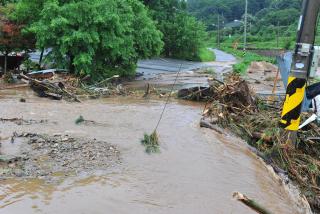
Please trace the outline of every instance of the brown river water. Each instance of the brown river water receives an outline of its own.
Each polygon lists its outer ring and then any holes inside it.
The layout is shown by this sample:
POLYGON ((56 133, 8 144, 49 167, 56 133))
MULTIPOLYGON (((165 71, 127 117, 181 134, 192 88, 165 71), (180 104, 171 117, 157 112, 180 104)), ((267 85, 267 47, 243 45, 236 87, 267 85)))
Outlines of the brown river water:
POLYGON ((139 142, 145 132, 151 132, 155 125, 164 103, 160 101, 136 100, 122 98, 116 99, 91 100, 78 104, 47 100, 34 97, 30 91, 0 91, 0 118, 24 117, 24 119, 47 120, 58 123, 39 124, 20 126, 10 123, 0 123, 0 136, 5 137, 11 136, 14 131, 21 132, 25 131, 48 134, 61 133, 79 137, 94 138, 108 142, 117 146, 121 154, 121 164, 109 170, 90 174, 71 177, 60 176, 59 182, 49 182, 39 179, 14 179, 0 180, 0 214, 27 214, 31 213, 50 214, 104 214, 108 213, 121 214, 192 214, 196 213, 207 214, 221 213, 232 214, 248 214, 255 213, 232 198, 232 193, 236 191, 246 194, 268 207, 275 213, 288 214, 302 213, 289 197, 284 189, 275 178, 271 176, 266 168, 249 150, 243 142, 234 137, 219 135, 210 130, 198 128, 203 106, 199 104, 174 101, 170 103, 159 128, 161 147, 161 153, 150 155, 146 154, 139 142), (105 125, 101 126, 77 126, 74 122, 79 115, 105 125), (18 102, 19 97, 27 97, 27 103, 18 102))

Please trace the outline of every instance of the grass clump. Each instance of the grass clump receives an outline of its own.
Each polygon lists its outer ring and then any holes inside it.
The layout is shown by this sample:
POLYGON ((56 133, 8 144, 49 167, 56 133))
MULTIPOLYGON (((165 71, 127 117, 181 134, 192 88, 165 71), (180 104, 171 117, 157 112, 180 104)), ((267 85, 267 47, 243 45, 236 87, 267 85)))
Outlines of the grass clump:
POLYGON ((202 62, 206 62, 215 61, 216 57, 214 52, 206 48, 203 48, 199 50, 198 56, 200 61, 202 62))
POLYGON ((83 116, 81 115, 75 120, 75 124, 78 124, 76 125, 83 123, 85 120, 83 116))
POLYGON ((156 153, 160 152, 159 141, 158 134, 154 131, 151 135, 145 134, 144 133, 144 137, 141 141, 141 144, 146 147, 145 148, 146 153, 150 154, 152 153, 156 153))

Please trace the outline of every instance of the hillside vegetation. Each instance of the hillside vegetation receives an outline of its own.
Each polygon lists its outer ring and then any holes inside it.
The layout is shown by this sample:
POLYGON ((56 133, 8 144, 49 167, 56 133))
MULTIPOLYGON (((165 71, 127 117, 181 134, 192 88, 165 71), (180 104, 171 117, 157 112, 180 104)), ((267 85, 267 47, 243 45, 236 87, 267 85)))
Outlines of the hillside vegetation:
MULTIPOLYGON (((252 47, 259 48, 282 48, 286 49, 293 47, 296 33, 297 25, 301 8, 302 0, 262 0, 258 1, 254 0, 248 0, 248 42, 252 47)), ((221 34, 221 41, 229 44, 229 46, 237 42, 241 45, 243 37, 242 38, 244 24, 245 0, 188 0, 188 8, 189 12, 205 23, 209 31, 217 31, 218 19, 218 15, 220 20, 221 34), (229 27, 228 23, 238 23, 239 27, 229 27)))

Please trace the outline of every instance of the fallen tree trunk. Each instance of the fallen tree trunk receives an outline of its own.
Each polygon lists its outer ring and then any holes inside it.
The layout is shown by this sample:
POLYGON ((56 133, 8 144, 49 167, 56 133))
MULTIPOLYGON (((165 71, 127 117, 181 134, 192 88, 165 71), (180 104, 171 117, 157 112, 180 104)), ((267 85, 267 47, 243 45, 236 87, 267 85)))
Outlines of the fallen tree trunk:
POLYGON ((235 192, 233 195, 233 197, 244 204, 249 207, 256 212, 260 214, 272 214, 271 212, 253 200, 248 198, 248 197, 238 192, 235 192))

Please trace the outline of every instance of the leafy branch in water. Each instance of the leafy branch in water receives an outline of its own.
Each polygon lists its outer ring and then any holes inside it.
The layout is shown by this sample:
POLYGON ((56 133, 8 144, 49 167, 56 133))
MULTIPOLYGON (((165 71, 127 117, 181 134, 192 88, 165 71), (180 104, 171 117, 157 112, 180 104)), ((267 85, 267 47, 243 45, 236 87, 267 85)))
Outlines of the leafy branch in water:
POLYGON ((150 154, 151 153, 159 153, 160 151, 159 144, 159 140, 158 136, 156 132, 154 132, 150 135, 146 134, 144 134, 144 138, 141 140, 141 144, 146 147, 145 148, 146 153, 150 154))
POLYGON ((81 115, 75 120, 75 124, 78 124, 76 125, 83 123, 85 120, 83 116, 81 115))

